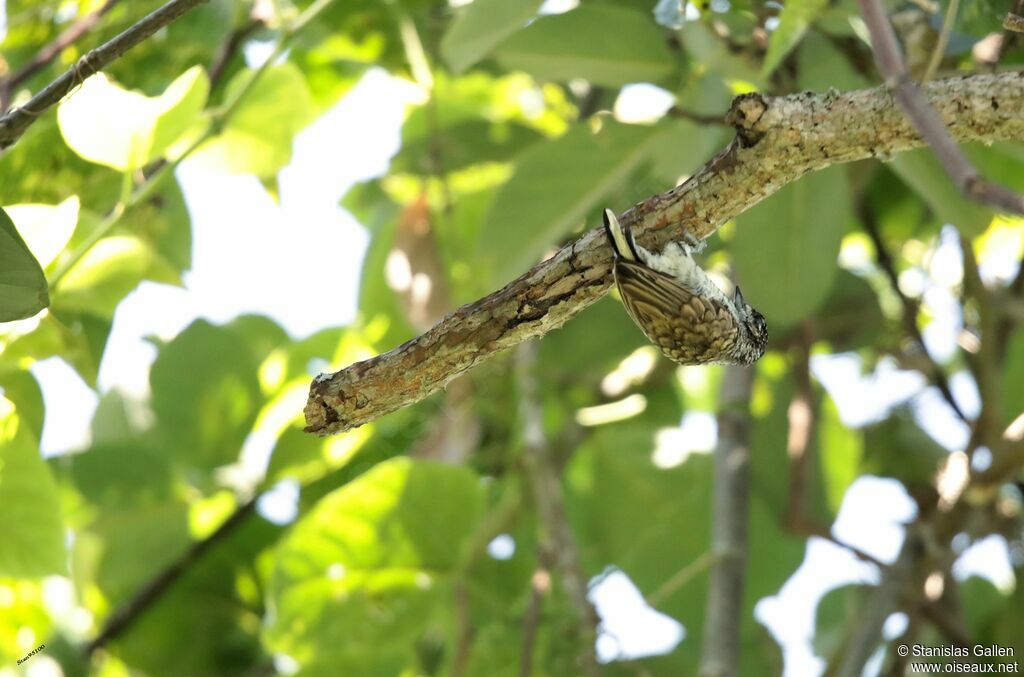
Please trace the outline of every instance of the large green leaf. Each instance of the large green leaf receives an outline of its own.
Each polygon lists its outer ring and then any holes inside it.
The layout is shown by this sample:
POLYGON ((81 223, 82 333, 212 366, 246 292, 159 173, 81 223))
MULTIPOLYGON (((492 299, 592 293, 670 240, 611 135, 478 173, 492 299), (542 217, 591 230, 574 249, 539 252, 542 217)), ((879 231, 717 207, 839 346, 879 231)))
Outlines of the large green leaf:
POLYGON ((58 488, 50 471, 39 454, 37 442, 9 400, 0 395, 0 506, 0 531, 3 541, 0 547, 0 576, 37 577, 52 574, 63 574, 66 570, 64 532, 58 488))
POLYGON ((477 0, 464 9, 450 25, 441 42, 441 54, 454 73, 461 73, 491 52, 493 48, 535 16, 543 0, 477 0))
POLYGON ((893 171, 923 199, 942 222, 956 225, 966 236, 978 235, 991 220, 992 212, 979 204, 968 201, 953 183, 936 159, 930 149, 920 149, 915 151, 905 152, 896 155, 889 164, 893 171))
POLYGON ((482 486, 469 468, 399 458, 382 463, 358 479, 326 496, 296 525, 277 552, 270 593, 275 612, 264 637, 271 648, 294 657, 310 674, 398 674, 412 656, 413 645, 439 602, 445 601, 444 578, 456 566, 464 543, 473 530, 483 508, 482 486))
POLYGON ((654 21, 650 13, 609 5, 587 4, 567 13, 540 18, 499 45, 495 54, 501 65, 510 70, 522 70, 542 79, 558 80, 585 79, 597 84, 613 87, 640 81, 657 82, 666 78, 678 67, 666 44, 665 33, 654 21))
POLYGON ((168 446, 169 452, 197 466, 211 468, 235 460, 262 404, 262 396, 256 372, 259 365, 250 345, 236 332, 198 319, 161 350, 151 370, 152 402, 157 418, 157 428, 168 446))
POLYGON ((546 250, 582 223, 588 211, 600 206, 601 200, 620 185, 650 154, 661 142, 663 130, 656 127, 630 126, 607 122, 597 135, 581 124, 559 139, 532 146, 519 160, 514 174, 500 190, 491 206, 480 235, 479 250, 486 261, 493 282, 501 283, 520 273, 537 261, 546 250))
MULTIPOLYGON (((302 72, 293 64, 286 62, 266 70, 244 95, 222 133, 205 144, 193 154, 190 160, 222 171, 253 174, 260 177, 270 177, 290 161, 294 136, 311 121, 314 110, 312 97, 302 72)), ((258 71, 242 71, 227 84, 225 97, 229 102, 247 87, 258 71)))
POLYGON ((22 319, 33 316, 49 304, 47 283, 41 267, 4 210, 0 208, 0 322, 4 322, 22 319))
POLYGON ((844 227, 849 217, 849 187, 843 168, 831 168, 808 174, 752 208, 737 218, 737 228, 732 252, 739 279, 743 283, 746 298, 768 318, 769 327, 784 328, 810 313, 824 301, 838 272, 837 259, 844 227))
POLYGON ((85 80, 81 88, 59 106, 57 116, 61 131, 67 144, 84 159, 123 171, 139 168, 161 156, 197 119, 205 104, 209 89, 209 82, 202 67, 195 66, 181 75, 158 97, 151 97, 121 88, 102 73, 85 80))

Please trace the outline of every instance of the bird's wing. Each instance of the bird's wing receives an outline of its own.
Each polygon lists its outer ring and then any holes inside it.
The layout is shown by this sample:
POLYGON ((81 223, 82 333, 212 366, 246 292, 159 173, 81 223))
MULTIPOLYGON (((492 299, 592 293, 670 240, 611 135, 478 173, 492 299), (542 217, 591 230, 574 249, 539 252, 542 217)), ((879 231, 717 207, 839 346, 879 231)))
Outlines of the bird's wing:
POLYGON ((647 267, 619 259, 615 265, 615 276, 623 303, 632 319, 658 348, 671 359, 681 364, 703 364, 715 362, 728 362, 733 349, 740 337, 740 328, 731 310, 719 300, 695 294, 670 277, 647 267))

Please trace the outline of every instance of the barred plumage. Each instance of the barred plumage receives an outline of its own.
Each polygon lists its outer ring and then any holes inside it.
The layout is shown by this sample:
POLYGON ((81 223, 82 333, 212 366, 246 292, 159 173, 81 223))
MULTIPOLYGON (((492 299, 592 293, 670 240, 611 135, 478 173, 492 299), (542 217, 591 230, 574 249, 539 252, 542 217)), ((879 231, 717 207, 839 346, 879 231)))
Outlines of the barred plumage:
POLYGON ((604 213, 605 227, 615 253, 614 276, 624 305, 629 315, 653 344, 672 360, 683 365, 716 363, 750 365, 764 355, 768 337, 766 325, 762 315, 746 303, 738 287, 730 300, 692 259, 692 251, 699 243, 688 244, 672 242, 659 254, 650 252, 636 244, 630 232, 623 230, 614 213, 606 209, 604 213))

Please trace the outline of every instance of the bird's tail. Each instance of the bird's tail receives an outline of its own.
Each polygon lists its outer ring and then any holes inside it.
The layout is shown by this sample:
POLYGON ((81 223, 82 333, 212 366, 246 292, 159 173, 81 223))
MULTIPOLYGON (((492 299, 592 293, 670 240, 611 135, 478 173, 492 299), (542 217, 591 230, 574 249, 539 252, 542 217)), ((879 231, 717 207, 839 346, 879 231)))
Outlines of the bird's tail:
POLYGON ((604 225, 611 244, 618 257, 628 261, 642 261, 637 253, 635 242, 633 240, 631 231, 624 231, 616 216, 611 210, 606 208, 603 213, 604 225))

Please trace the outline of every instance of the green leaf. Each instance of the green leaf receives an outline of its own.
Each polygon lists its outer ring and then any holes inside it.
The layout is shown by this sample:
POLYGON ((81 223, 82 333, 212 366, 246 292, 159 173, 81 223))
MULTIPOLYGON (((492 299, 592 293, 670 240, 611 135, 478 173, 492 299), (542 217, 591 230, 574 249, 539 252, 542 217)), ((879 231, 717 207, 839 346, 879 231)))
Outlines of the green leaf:
POLYGON ((801 43, 798 55, 799 88, 807 90, 822 91, 833 89, 845 91, 868 87, 870 84, 867 78, 855 69, 846 55, 833 45, 829 39, 815 31, 808 33, 801 43))
POLYGON ((0 208, 0 323, 31 317, 50 304, 47 283, 40 264, 34 257, 5 211, 0 208))
POLYGON ((68 146, 84 159, 122 171, 139 168, 161 156, 197 119, 205 104, 209 89, 209 82, 202 67, 194 66, 172 82, 159 97, 151 97, 121 88, 102 73, 88 78, 77 91, 58 107, 57 117, 61 132, 68 146))
POLYGON ((120 301, 137 286, 149 270, 154 257, 151 248, 133 236, 113 236, 102 239, 87 252, 68 272, 55 288, 54 302, 62 308, 86 312, 99 316, 110 318, 120 301))
POLYGON ((464 9, 451 24, 441 41, 441 54, 453 72, 460 74, 483 58, 498 44, 533 18, 543 0, 477 0, 464 9))
MULTIPOLYGON (((245 94, 223 132, 201 147, 190 157, 190 161, 228 172, 253 174, 260 177, 271 177, 291 160, 293 137, 310 122, 314 113, 313 100, 302 72, 293 64, 286 62, 266 70, 245 94)), ((258 73, 250 70, 239 73, 226 86, 225 100, 232 101, 258 73)))
POLYGON ((990 221, 993 215, 989 209, 967 200, 938 163, 930 149, 920 149, 915 151, 900 153, 894 157, 888 166, 926 202, 939 219, 956 226, 968 237, 979 234, 990 221))
POLYGON ((483 508, 482 486, 469 468, 401 458, 381 463, 361 477, 326 496, 294 528, 278 549, 269 593, 276 612, 264 636, 270 648, 287 653, 313 674, 398 674, 412 656, 413 645, 436 606, 449 598, 442 588, 444 578, 457 564, 462 546, 473 531, 483 508))
POLYGON ((752 208, 737 218, 737 228, 732 252, 738 275, 747 297, 777 329, 788 326, 815 310, 827 297, 838 272, 837 259, 844 227, 849 217, 849 187, 843 168, 830 168, 808 174, 752 208))
POLYGON ((77 196, 72 196, 57 205, 31 204, 11 205, 6 208, 8 216, 16 224, 28 247, 43 269, 47 268, 56 258, 65 247, 73 234, 78 221, 80 203, 77 196))
POLYGON ((779 22, 775 30, 771 33, 768 50, 762 68, 762 74, 766 76, 771 74, 793 48, 801 39, 818 14, 828 7, 828 0, 787 0, 779 15, 779 22))
POLYGON ((0 552, 0 576, 31 577, 66 573, 66 562, 64 532, 58 488, 52 474, 39 454, 36 441, 21 420, 12 402, 0 396, 0 505, 4 506, 0 513, 0 533, 4 542, 0 552))
POLYGON ((161 350, 151 370, 152 405, 157 417, 157 429, 166 441, 170 452, 197 466, 209 469, 235 460, 263 402, 257 375, 258 361, 252 354, 252 349, 238 332, 197 319, 161 350))
POLYGON ((869 588, 862 585, 846 585, 831 590, 820 599, 817 606, 814 627, 815 631, 812 644, 816 654, 824 660, 829 661, 842 654, 850 635, 850 628, 856 624, 860 617, 865 595, 869 588))
POLYGON ((841 352, 876 346, 885 328, 885 321, 879 301, 878 296, 867 281, 844 270, 839 270, 831 291, 825 303, 819 308, 815 318, 816 330, 816 338, 830 342, 833 352, 841 352))
POLYGON ((117 639, 118 658, 134 670, 145 674, 204 675, 253 674, 265 670, 272 661, 259 643, 260 615, 264 612, 263 577, 267 568, 263 558, 279 537, 283 529, 251 513, 243 522, 219 539, 212 550, 189 564, 178 579, 132 625, 131 630, 117 639))
POLYGON ((827 506, 832 515, 837 515, 846 490, 858 476, 864 445, 861 432, 847 427, 840 419, 837 406, 829 396, 823 395, 821 400, 818 428, 818 458, 820 462, 823 487, 827 506))
POLYGON ((30 370, 21 368, 16 364, 6 364, 0 359, 0 394, 12 402, 16 409, 22 425, 26 427, 31 435, 37 440, 41 439, 45 412, 45 406, 40 387, 30 370))
POLYGON ((601 205, 601 200, 618 187, 650 154, 660 143, 663 136, 661 128, 623 125, 607 121, 599 133, 593 134, 586 126, 578 125, 560 139, 533 146, 523 154, 512 177, 502 187, 491 205, 477 249, 485 259, 494 283, 504 282, 536 262, 547 249, 582 223, 588 211, 601 205))
POLYGON ((650 13, 608 5, 594 5, 586 4, 563 14, 541 17, 499 45, 495 54, 501 65, 510 70, 523 70, 538 78, 562 81, 581 78, 599 85, 615 87, 634 82, 659 82, 677 70, 677 64, 666 44, 665 32, 655 24, 650 13))
POLYGON ((585 310, 578 320, 567 324, 561 330, 551 333, 540 343, 538 355, 545 374, 563 375, 574 381, 586 378, 599 380, 634 350, 648 344, 642 333, 634 328, 620 303, 613 298, 605 297, 585 310))
POLYGON ((948 456, 947 452, 915 423, 910 412, 901 408, 884 421, 866 428, 864 434, 864 444, 863 471, 881 477, 891 477, 901 481, 912 491, 914 485, 931 488, 940 465, 948 456))

